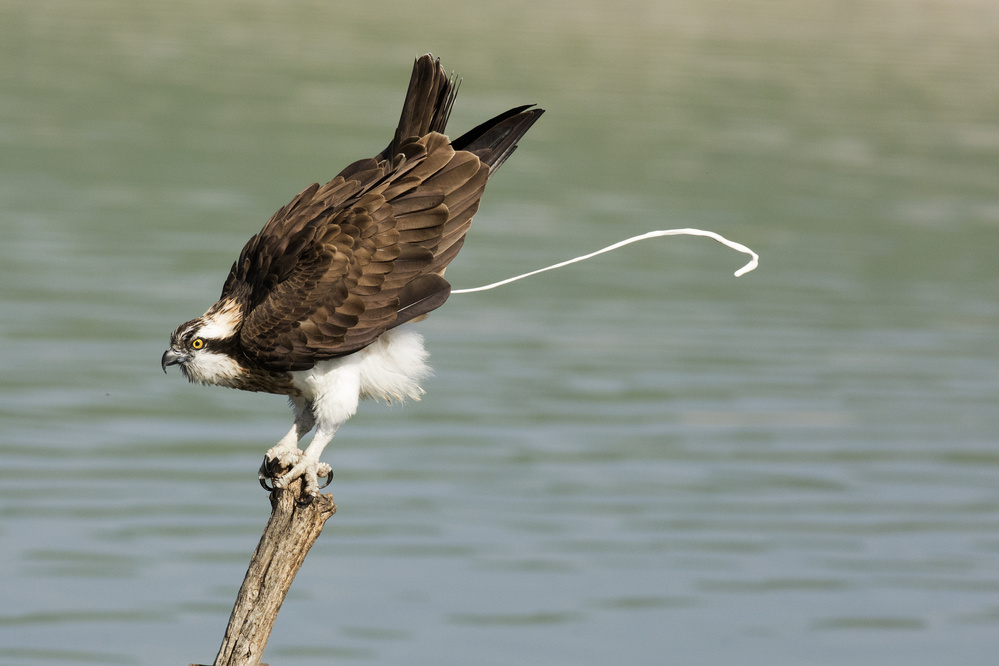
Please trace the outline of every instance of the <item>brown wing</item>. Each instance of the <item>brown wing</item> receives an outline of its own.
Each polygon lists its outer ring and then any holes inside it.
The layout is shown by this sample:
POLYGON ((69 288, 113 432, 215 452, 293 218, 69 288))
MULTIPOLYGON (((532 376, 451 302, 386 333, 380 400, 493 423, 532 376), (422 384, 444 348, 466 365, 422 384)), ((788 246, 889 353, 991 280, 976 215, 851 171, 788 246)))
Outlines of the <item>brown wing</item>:
POLYGON ((515 109, 475 128, 452 144, 442 132, 454 97, 453 83, 438 62, 426 55, 417 60, 394 141, 377 158, 355 162, 324 186, 312 185, 276 213, 244 247, 223 288, 223 297, 238 300, 247 306, 239 341, 246 355, 270 370, 308 369, 318 361, 349 354, 371 344, 381 333, 443 305, 451 290, 442 273, 461 247, 492 169, 501 164, 542 111, 515 109))
POLYGON ((462 241, 487 180, 489 168, 472 153, 454 151, 446 137, 433 133, 404 145, 394 165, 368 161, 357 164, 322 188, 311 186, 280 212, 248 243, 231 274, 224 296, 245 299, 249 306, 239 338, 246 355, 272 370, 306 369, 321 360, 352 353, 372 343, 383 332, 439 307, 447 299, 451 287, 440 275, 462 241))

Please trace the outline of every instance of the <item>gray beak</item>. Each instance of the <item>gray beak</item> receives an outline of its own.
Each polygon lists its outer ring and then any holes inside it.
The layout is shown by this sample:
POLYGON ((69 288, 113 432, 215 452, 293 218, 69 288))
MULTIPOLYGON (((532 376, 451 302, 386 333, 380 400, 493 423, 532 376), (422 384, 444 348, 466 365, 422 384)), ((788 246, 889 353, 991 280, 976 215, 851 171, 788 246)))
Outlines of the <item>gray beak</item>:
POLYGON ((184 355, 177 352, 171 348, 165 351, 161 359, 161 366, 165 374, 167 366, 181 363, 187 359, 184 355))

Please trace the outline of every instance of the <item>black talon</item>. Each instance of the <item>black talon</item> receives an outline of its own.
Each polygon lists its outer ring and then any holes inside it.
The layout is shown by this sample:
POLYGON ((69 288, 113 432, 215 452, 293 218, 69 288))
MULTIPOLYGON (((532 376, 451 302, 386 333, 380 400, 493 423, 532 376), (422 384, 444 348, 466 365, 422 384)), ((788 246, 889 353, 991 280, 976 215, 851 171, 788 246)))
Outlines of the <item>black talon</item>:
POLYGON ((279 470, 277 467, 277 459, 270 459, 265 456, 258 472, 258 481, 263 489, 271 493, 278 488, 273 484, 274 480, 278 475, 279 470), (266 484, 269 479, 271 485, 266 484))
POLYGON ((302 508, 310 506, 313 502, 315 498, 315 494, 309 493, 303 493, 299 498, 296 503, 298 507, 302 508))
POLYGON ((325 481, 322 485, 318 486, 320 490, 329 486, 333 479, 333 474, 332 469, 329 474, 323 477, 325 481))

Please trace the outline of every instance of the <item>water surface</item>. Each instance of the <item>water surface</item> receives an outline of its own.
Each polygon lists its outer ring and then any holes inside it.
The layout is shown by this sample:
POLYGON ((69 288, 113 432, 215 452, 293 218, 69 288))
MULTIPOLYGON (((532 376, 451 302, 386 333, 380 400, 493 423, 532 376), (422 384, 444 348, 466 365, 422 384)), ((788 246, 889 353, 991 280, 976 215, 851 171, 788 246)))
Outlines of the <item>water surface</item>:
POLYGON ((262 455, 286 430, 290 414, 280 398, 189 386, 157 367, 171 329, 210 306, 241 244, 300 189, 380 150, 391 136, 413 57, 432 50, 465 78, 451 125, 456 133, 513 104, 537 102, 549 110, 490 186, 470 239, 447 275, 457 287, 471 287, 552 263, 655 228, 699 226, 748 244, 763 255, 759 271, 735 280, 742 257, 705 239, 662 239, 490 293, 458 296, 422 325, 436 371, 423 401, 402 408, 365 404, 328 449, 338 510, 310 555, 281 612, 265 658, 272 664, 888 664, 993 663, 999 628, 999 357, 996 352, 999 222, 999 18, 990 3, 912 2, 523 2, 465 3, 67 2, 9 2, 0 31, 0 199, 0 479, 0 664, 148 664, 210 662, 269 507, 253 476, 262 455))

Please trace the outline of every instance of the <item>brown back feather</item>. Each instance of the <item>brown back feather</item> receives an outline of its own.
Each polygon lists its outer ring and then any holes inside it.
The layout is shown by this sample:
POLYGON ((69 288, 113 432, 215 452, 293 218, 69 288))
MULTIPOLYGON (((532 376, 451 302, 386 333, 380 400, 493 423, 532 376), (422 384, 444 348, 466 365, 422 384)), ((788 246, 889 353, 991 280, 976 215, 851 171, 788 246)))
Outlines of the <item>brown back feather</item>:
POLYGON ((498 168, 542 111, 515 109, 475 128, 461 139, 464 150, 457 150, 443 133, 457 88, 436 59, 426 55, 417 60, 394 141, 376 158, 354 162, 325 186, 311 185, 280 210, 247 242, 230 272, 221 296, 243 302, 246 314, 239 337, 243 353, 264 368, 277 371, 308 369, 318 361, 352 353, 374 342, 385 331, 434 310, 445 302, 451 290, 442 273, 460 249, 491 172, 498 168))

